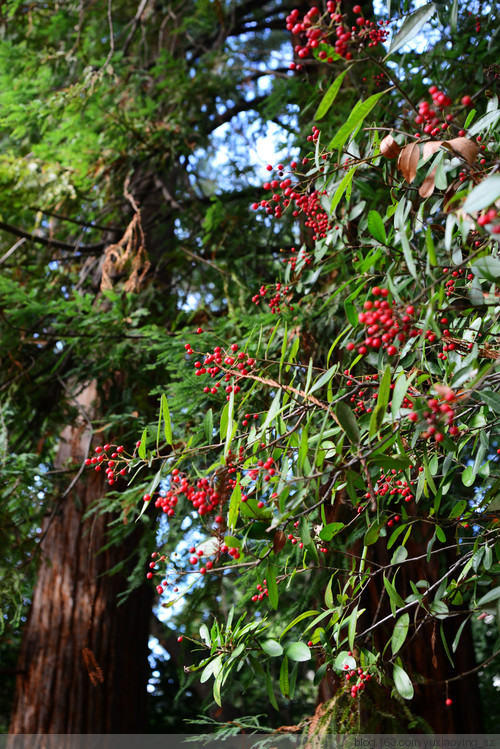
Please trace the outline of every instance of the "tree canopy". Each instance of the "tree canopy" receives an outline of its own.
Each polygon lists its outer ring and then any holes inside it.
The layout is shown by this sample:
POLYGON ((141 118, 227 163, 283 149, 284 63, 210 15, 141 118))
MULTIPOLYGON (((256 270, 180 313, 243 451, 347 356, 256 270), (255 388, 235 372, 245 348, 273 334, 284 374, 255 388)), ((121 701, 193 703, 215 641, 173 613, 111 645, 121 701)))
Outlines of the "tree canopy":
MULTIPOLYGON (((97 472, 103 484, 85 518, 108 517, 102 547, 134 545, 130 557, 107 572, 127 575, 120 599, 149 580, 167 621, 153 632, 185 669, 176 695, 200 694, 207 724, 218 717, 229 731, 266 729, 287 722, 292 732, 469 732, 473 725, 463 706, 478 693, 477 672, 485 706, 494 694, 499 645, 499 436, 498 257, 500 189, 498 121, 497 10, 470 3, 389 4, 375 16, 368 5, 289 6, 279 2, 110 3, 97 9, 83 4, 27 5, 6 2, 0 51, 0 224, 2 380, 2 594, 6 652, 32 594, 38 561, 51 551, 43 547, 46 518, 74 499, 74 485, 97 472), (60 461, 65 427, 84 424, 90 456, 60 461), (89 387, 96 389, 92 408, 82 404, 89 387)), ((486 709, 488 731, 499 728, 486 709)))

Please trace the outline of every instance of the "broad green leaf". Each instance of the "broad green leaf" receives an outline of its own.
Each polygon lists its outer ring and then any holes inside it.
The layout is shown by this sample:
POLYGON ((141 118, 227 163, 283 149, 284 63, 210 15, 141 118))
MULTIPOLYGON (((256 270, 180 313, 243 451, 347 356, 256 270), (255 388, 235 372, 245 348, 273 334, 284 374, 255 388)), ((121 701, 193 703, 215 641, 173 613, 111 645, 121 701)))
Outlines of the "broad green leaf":
POLYGON ((330 523, 323 527, 319 534, 320 539, 326 541, 330 540, 345 527, 344 523, 338 522, 330 523))
POLYGON ((290 690, 289 686, 289 682, 288 659, 285 655, 281 664, 279 681, 280 687, 281 694, 288 699, 290 690))
POLYGON ((482 607, 482 606, 500 598, 500 586, 496 586, 496 587, 489 591, 485 594, 478 600, 476 605, 478 609, 482 607))
POLYGON ((204 419, 204 427, 205 437, 208 444, 211 445, 213 440, 213 412, 212 408, 209 408, 206 413, 204 419))
POLYGON ((477 393, 478 397, 490 408, 496 413, 500 414, 500 394, 496 392, 486 390, 482 390, 477 393))
POLYGON ((268 639, 261 642, 260 641, 260 645, 264 652, 273 657, 281 656, 283 653, 283 647, 276 640, 272 639, 268 639))
POLYGON ((269 665, 268 663, 266 674, 266 687, 270 702, 274 709, 277 711, 279 710, 278 704, 277 704, 273 689, 273 680, 270 671, 269 665))
POLYGON ((434 3, 428 3, 418 9, 406 17, 401 27, 392 40, 387 57, 391 55, 395 52, 402 46, 406 44, 417 35, 422 28, 433 15, 435 11, 435 7, 434 3))
POLYGON ((406 560, 408 556, 408 551, 405 546, 401 545, 395 550, 391 559, 391 564, 394 565, 399 564, 406 560))
POLYGON ((336 657, 334 663, 334 669, 338 672, 345 672, 356 668, 357 666, 355 659, 345 651, 340 651, 336 657))
POLYGON ((284 649, 285 654, 290 660, 299 661, 309 661, 311 658, 311 652, 308 646, 303 642, 299 641, 295 641, 287 644, 284 649))
POLYGON ((199 633, 201 638, 205 643, 206 645, 210 647, 211 645, 210 633, 206 624, 202 624, 200 627, 199 633))
POLYGON ((239 477, 231 495, 229 506, 228 520, 228 524, 229 528, 234 529, 236 525, 239 514, 239 511, 241 503, 241 499, 242 495, 240 482, 239 477))
POLYGON ((393 615, 395 615, 396 607, 404 607, 404 602, 400 595, 397 593, 396 589, 391 581, 384 574, 383 581, 385 587, 390 599, 391 607, 392 612, 393 610, 393 615))
POLYGON ((459 500, 452 509, 449 515, 449 518, 456 518, 461 516, 467 508, 468 504, 466 500, 459 500))
POLYGON ((301 621, 305 619, 318 614, 319 612, 316 610, 308 610, 310 611, 303 612, 295 618, 292 622, 287 625, 280 635, 280 639, 292 628, 301 621))
POLYGON ((347 404, 341 401, 337 405, 336 410, 336 414, 339 424, 346 434, 351 443, 358 444, 360 440, 360 434, 355 414, 347 404))
POLYGON ((385 520, 379 521, 375 520, 369 527, 364 537, 363 542, 364 545, 367 546, 374 544, 378 540, 380 533, 381 529, 385 523, 385 520))
POLYGON ((468 622, 470 618, 466 618, 460 625, 458 629, 452 644, 452 652, 456 652, 456 651, 458 647, 461 635, 465 626, 468 622))
POLYGON ((266 570, 266 584, 268 592, 269 601, 273 609, 277 610, 279 597, 276 579, 275 569, 271 562, 268 562, 266 570))
POLYGON ((500 175, 492 175, 484 180, 478 185, 471 190, 461 210, 469 213, 480 211, 493 204, 500 198, 500 175))
POLYGON ((437 265, 437 258, 434 241, 433 240, 431 227, 429 226, 426 231, 425 240, 426 238, 426 244, 429 260, 430 265, 435 266, 437 265))
POLYGON ((375 106, 382 96, 393 88, 390 88, 371 96, 365 101, 360 101, 356 104, 344 125, 343 124, 329 144, 328 150, 341 149, 351 134, 364 120, 369 113, 375 106))
POLYGON ((146 427, 143 432, 141 438, 140 444, 138 448, 138 455, 143 461, 146 457, 147 432, 147 427, 146 427))
POLYGON ((335 79, 326 92, 318 107, 313 119, 318 120, 325 116, 333 103, 340 89, 343 80, 345 76, 350 69, 350 67, 346 69, 335 79))
POLYGON ((396 655, 404 643, 407 636, 409 625, 409 614, 405 612, 398 619, 395 623, 391 639, 391 648, 393 655, 396 655))
POLYGON ((166 396, 162 393, 161 400, 161 408, 164 424, 164 436, 167 443, 171 445, 173 443, 172 436, 172 432, 171 419, 169 410, 168 403, 166 396))
POLYGON ((379 212, 375 210, 369 211, 367 222, 368 222, 368 229, 371 235, 378 241, 382 244, 387 245, 387 238, 383 220, 379 212))
POLYGON ((475 122, 473 126, 469 128, 468 135, 471 136, 475 135, 483 130, 485 130, 491 126, 494 126, 500 117, 500 109, 495 109, 495 110, 488 112, 475 122))
POLYGON ((337 372, 339 368, 338 364, 331 367, 319 377, 317 381, 313 385, 308 392, 308 394, 311 394, 322 387, 330 381, 337 372))
POLYGON ((356 632, 357 622, 358 616, 363 612, 358 612, 358 607, 356 606, 350 616, 348 628, 348 640, 349 648, 354 651, 354 644, 356 632))
POLYGON ((342 180, 337 188, 332 200, 330 207, 330 214, 333 214, 337 206, 342 198, 344 194, 348 189, 353 179, 357 166, 357 165, 349 170, 342 180))
POLYGON ((408 379, 405 372, 401 372, 397 377, 392 395, 391 408, 391 413, 394 419, 397 415, 412 381, 416 376, 418 372, 413 372, 408 379))
POLYGON ((392 373, 390 365, 389 364, 386 368, 379 386, 379 391, 376 405, 371 415, 369 429, 369 436, 371 437, 379 431, 385 415, 389 399, 392 373))
POLYGON ((393 671, 393 676, 396 689, 400 695, 402 697, 407 700, 413 699, 414 689, 411 681, 405 670, 395 663, 393 671))

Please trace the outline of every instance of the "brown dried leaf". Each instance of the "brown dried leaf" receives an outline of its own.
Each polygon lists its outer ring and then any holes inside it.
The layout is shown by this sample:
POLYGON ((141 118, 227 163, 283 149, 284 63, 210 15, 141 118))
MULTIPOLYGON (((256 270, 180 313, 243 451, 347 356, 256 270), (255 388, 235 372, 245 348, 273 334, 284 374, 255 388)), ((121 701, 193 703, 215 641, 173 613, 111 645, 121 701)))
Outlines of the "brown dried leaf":
POLYGON ((473 141, 464 137, 458 137, 449 141, 445 141, 443 145, 457 152, 471 165, 476 159, 480 147, 473 141))
POLYGON ((410 184, 414 179, 416 175, 418 162, 420 157, 420 151, 418 143, 413 143, 404 147, 401 151, 399 156, 397 165, 398 169, 402 174, 405 180, 410 184))
POLYGON ((273 551, 276 555, 282 550, 286 543, 286 537, 285 533, 281 530, 277 530, 274 535, 273 542, 273 551))
POLYGON ((423 198, 429 197, 433 194, 435 187, 435 178, 436 168, 434 168, 431 173, 427 176, 419 189, 419 195, 423 198))
POLYGON ((401 148, 392 135, 389 134, 381 141, 380 146, 380 151, 383 156, 390 159, 395 158, 400 154, 401 148))
POLYGON ((438 140, 440 141, 426 141, 423 146, 423 159, 426 160, 437 151, 440 147, 444 141, 438 140))

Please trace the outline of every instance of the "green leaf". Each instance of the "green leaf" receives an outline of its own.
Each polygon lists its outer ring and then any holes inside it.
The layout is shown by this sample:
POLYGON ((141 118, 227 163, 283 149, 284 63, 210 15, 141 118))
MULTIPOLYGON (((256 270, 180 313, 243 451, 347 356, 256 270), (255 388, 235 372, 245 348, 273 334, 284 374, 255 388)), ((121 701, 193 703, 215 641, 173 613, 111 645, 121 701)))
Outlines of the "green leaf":
POLYGON ((449 519, 460 517, 464 512, 467 508, 468 504, 466 500, 459 500, 452 509, 449 515, 449 519))
POLYGON ((328 150, 341 149, 351 134, 357 127, 361 125, 364 120, 369 113, 375 106, 381 97, 393 88, 390 88, 371 96, 365 101, 360 101, 356 104, 344 125, 338 131, 328 146, 328 150))
POLYGON ((267 639, 267 640, 260 642, 261 647, 269 656, 274 657, 281 656, 283 653, 283 647, 276 640, 272 639, 267 639))
POLYGON ((357 665, 355 659, 345 651, 340 651, 336 657, 334 663, 334 669, 338 672, 344 673, 347 671, 355 669, 357 665))
POLYGON ((391 610, 395 616, 396 607, 404 607, 404 602, 400 595, 397 593, 396 589, 393 584, 384 574, 383 581, 387 592, 389 596, 391 605, 391 610))
POLYGON ((289 683, 288 658, 285 656, 281 664, 279 681, 280 687, 281 694, 288 699, 290 690, 289 683))
POLYGON ((407 16, 401 27, 393 39, 389 49, 387 57, 391 55, 401 47, 406 44, 418 34, 421 29, 434 14, 435 10, 434 2, 424 5, 414 12, 407 16))
POLYGON ((308 392, 308 394, 311 394, 322 387, 330 381, 335 375, 339 368, 338 364, 331 367, 325 372, 321 375, 308 392))
POLYGON ((239 477, 237 482, 232 492, 229 505, 228 522, 229 528, 234 529, 236 525, 238 519, 241 502, 242 492, 239 477))
POLYGON ((395 623, 391 639, 391 648, 393 655, 396 655, 404 643, 407 636, 409 625, 409 614, 405 612, 398 619, 395 623))
POLYGON ((380 214, 375 210, 369 211, 367 222, 368 222, 368 229, 371 235, 378 241, 382 244, 387 245, 387 238, 383 220, 380 214))
POLYGON ((204 427, 205 437, 208 444, 211 445, 213 440, 213 411, 211 407, 206 413, 204 419, 204 427))
POLYGON ((266 674, 266 686, 269 699, 271 704, 276 711, 280 710, 279 709, 274 693, 273 688, 273 680, 271 676, 270 669, 268 663, 266 674))
POLYGON ((470 618, 466 618, 460 625, 458 629, 452 644, 452 652, 456 652, 460 639, 463 630, 465 626, 468 622, 470 618))
POLYGON ((358 606, 356 606, 351 614, 349 619, 348 630, 348 642, 350 650, 354 650, 354 644, 356 632, 357 622, 358 616, 358 606))
POLYGON ((381 428, 386 411, 389 398, 392 373, 390 365, 388 365, 380 383, 377 403, 373 411, 370 419, 369 432, 370 437, 374 436, 381 428))
POLYGON ((345 527, 345 524, 340 522, 336 522, 334 523, 330 523, 323 527, 319 534, 320 539, 325 541, 329 541, 338 533, 345 527))
POLYGON ((285 654, 290 660, 302 662, 309 661, 311 658, 311 652, 308 646, 304 642, 298 641, 287 643, 284 649, 285 654))
POLYGON ((500 414, 500 394, 493 391, 481 390, 477 394, 486 405, 490 408, 496 413, 500 414))
POLYGON ((364 537, 363 542, 364 545, 367 546, 374 544, 378 540, 380 533, 380 529, 384 526, 385 521, 375 520, 369 527, 364 537))
POLYGON ((500 598, 500 586, 497 586, 485 594, 478 600, 476 605, 478 609, 482 607, 482 606, 500 598))
POLYGON ((267 587, 270 604, 275 611, 278 607, 278 603, 279 597, 276 579, 275 569, 271 562, 268 562, 266 570, 266 585, 267 587))
POLYGON ((394 552, 391 560, 391 564, 394 565, 399 564, 406 560, 408 556, 408 551, 405 546, 399 546, 394 552))
POLYGON ((357 167, 357 166, 352 167, 343 178, 337 188, 332 200, 330 207, 330 214, 333 214, 342 197, 349 187, 353 179, 357 167))
POLYGON ((401 372, 396 380, 394 389, 392 394, 391 409, 391 413, 394 419, 396 417, 403 402, 405 396, 412 381, 417 374, 415 371, 408 379, 405 372, 401 372))
POLYGON ((405 670, 395 663, 393 671, 393 677, 396 689, 400 695, 402 697, 407 700, 412 700, 414 693, 414 689, 411 681, 405 670))
POLYGON ((351 408, 345 403, 341 401, 337 405, 336 410, 336 414, 339 424, 346 434, 350 442, 354 444, 359 444, 360 438, 360 434, 356 418, 351 408))
POLYGON ((333 103, 340 89, 343 80, 345 76, 350 69, 350 67, 342 72, 333 82, 328 89, 322 99, 318 107, 314 116, 314 120, 318 120, 325 116, 333 103))
POLYGON ((471 268, 475 276, 494 282, 497 282, 500 277, 500 261, 498 258, 490 256, 483 256, 474 261, 471 265, 471 268))
POLYGON ((437 257, 434 242, 433 240, 431 227, 429 226, 426 231, 425 240, 426 238, 426 244, 429 260, 430 265, 437 266, 437 257))
POLYGON ((147 427, 146 427, 143 432, 141 438, 140 444, 138 448, 138 455, 143 461, 146 457, 146 453, 147 435, 147 427))
POLYGON ((480 211, 493 204, 500 196, 500 175, 492 175, 484 180, 478 185, 471 190, 461 210, 469 213, 480 211))
POLYGON ((308 610, 310 611, 303 612, 295 618, 292 622, 287 625, 280 635, 280 639, 292 628, 301 621, 307 618, 317 615, 319 612, 316 610, 308 610))
POLYGON ((200 627, 199 633, 201 638, 205 643, 206 645, 210 647, 211 645, 210 633, 206 624, 202 624, 200 627))
POLYGON ((172 433, 171 419, 168 404, 167 397, 163 394, 161 396, 161 407, 164 423, 164 436, 167 444, 171 445, 173 444, 172 433))

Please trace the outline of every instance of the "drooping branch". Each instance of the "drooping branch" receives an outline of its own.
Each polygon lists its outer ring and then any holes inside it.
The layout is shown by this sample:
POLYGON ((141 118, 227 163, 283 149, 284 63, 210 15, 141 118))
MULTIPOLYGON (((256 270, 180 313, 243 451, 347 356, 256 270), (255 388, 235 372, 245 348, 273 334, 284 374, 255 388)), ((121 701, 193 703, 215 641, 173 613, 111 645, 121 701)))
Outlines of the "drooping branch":
POLYGON ((104 242, 87 245, 83 245, 78 242, 70 243, 27 232, 19 228, 4 222, 0 221, 0 230, 4 231, 11 234, 48 247, 73 251, 77 250, 82 253, 86 253, 90 254, 101 251, 105 246, 104 242))

